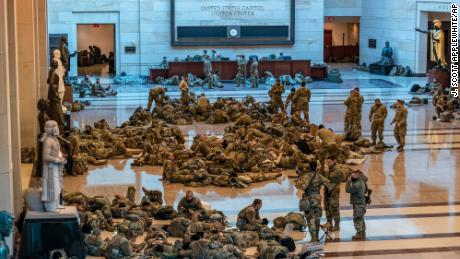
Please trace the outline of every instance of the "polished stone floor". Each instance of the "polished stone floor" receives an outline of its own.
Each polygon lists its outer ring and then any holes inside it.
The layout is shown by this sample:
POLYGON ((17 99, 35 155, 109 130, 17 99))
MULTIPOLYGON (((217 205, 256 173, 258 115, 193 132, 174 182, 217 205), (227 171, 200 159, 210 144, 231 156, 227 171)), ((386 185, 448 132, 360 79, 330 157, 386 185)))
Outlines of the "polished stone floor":
MULTIPOLYGON (((377 155, 369 155, 363 165, 358 166, 369 178, 369 186, 373 191, 373 203, 368 210, 366 218, 368 240, 364 242, 351 242, 351 237, 354 233, 351 210, 348 202, 349 196, 342 190, 341 194, 342 230, 333 234, 338 238, 325 246, 326 257, 355 258, 460 258, 460 172, 460 122, 444 123, 432 120, 433 110, 431 104, 409 109, 407 145, 404 153, 392 151, 377 155)), ((332 88, 331 83, 315 82, 310 110, 311 122, 325 125, 339 132, 343 131, 344 101, 350 88, 359 87, 366 101, 363 109, 362 124, 365 136, 370 136, 370 125, 367 114, 374 99, 379 97, 388 106, 400 98, 407 101, 411 99, 408 90, 413 83, 425 84, 426 78, 382 77, 352 70, 346 65, 339 65, 345 84, 332 88)), ((130 167, 130 160, 114 160, 105 166, 91 167, 88 175, 77 177, 65 177, 64 188, 67 192, 81 191, 90 195, 106 195, 112 197, 118 193, 125 193, 129 185, 134 185, 139 192, 144 187, 163 191, 166 204, 177 204, 187 188, 179 184, 168 184, 161 181, 162 167, 130 167)), ((291 211, 298 211, 298 198, 302 192, 293 186, 292 171, 286 171, 280 180, 252 185, 246 190, 211 187, 203 188, 193 188, 195 195, 216 209, 224 211, 228 215, 230 223, 234 225, 237 211, 257 197, 265 201, 260 214, 271 219, 291 211)), ((117 97, 90 99, 92 104, 83 111, 72 115, 72 124, 78 127, 105 118, 111 126, 121 125, 137 106, 146 106, 148 86, 125 86, 120 88, 117 97)), ((216 90, 206 91, 211 100, 219 96, 232 96, 236 98, 252 95, 261 102, 268 99, 266 90, 245 88, 237 91, 216 90)), ((184 135, 190 142, 196 134, 221 135, 226 125, 209 125, 198 123, 188 126, 180 126, 184 135)), ((390 109, 385 125, 385 142, 394 145, 393 128, 390 123, 395 111, 390 109)), ((176 97, 180 94, 172 88, 167 94, 176 97)), ((298 240, 308 240, 308 234, 302 233, 298 240)), ((192 89, 199 92, 203 89, 192 89)))

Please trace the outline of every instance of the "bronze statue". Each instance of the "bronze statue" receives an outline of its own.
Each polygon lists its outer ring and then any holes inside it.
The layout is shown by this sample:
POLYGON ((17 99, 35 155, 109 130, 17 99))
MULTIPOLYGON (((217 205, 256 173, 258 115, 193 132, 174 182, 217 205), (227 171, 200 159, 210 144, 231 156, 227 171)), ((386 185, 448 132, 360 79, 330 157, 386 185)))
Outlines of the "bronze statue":
POLYGON ((439 66, 444 66, 448 63, 446 62, 445 47, 445 38, 444 31, 441 29, 442 23, 440 20, 434 20, 433 22, 434 30, 422 30, 416 27, 416 31, 427 34, 429 33, 431 43, 430 48, 431 52, 430 57, 430 61, 434 62, 439 66))
POLYGON ((61 102, 58 91, 59 85, 59 78, 55 70, 58 68, 58 61, 52 60, 50 68, 47 81, 48 85, 48 99, 49 103, 47 113, 50 119, 57 122, 62 132, 64 128, 64 116, 62 108, 61 102))
POLYGON ((14 218, 11 213, 10 213, 6 211, 1 211, 0 214, 0 259, 5 259, 10 258, 10 251, 5 241, 5 238, 10 236, 11 233, 13 228, 14 218))
POLYGON ((68 42, 66 37, 61 37, 61 41, 59 51, 60 49, 61 55, 61 62, 65 69, 65 78, 67 78, 69 70, 70 70, 70 59, 76 55, 76 51, 72 54, 71 55, 68 49, 68 42))
MULTIPOLYGON (((49 104, 48 100, 44 99, 40 99, 37 104, 37 107, 39 111, 38 118, 40 134, 41 136, 44 132, 44 127, 46 122, 50 119, 46 112, 48 109, 49 104)), ((41 141, 38 141, 38 147, 37 160, 35 164, 35 176, 37 177, 41 177, 42 175, 42 154, 43 146, 41 141)), ((40 136, 37 138, 40 139, 40 136)))
POLYGON ((382 56, 380 60, 380 61, 377 62, 377 64, 387 66, 393 66, 394 64, 394 62, 392 58, 393 54, 393 50, 390 46, 390 44, 387 40, 387 42, 385 42, 385 46, 382 50, 382 56))

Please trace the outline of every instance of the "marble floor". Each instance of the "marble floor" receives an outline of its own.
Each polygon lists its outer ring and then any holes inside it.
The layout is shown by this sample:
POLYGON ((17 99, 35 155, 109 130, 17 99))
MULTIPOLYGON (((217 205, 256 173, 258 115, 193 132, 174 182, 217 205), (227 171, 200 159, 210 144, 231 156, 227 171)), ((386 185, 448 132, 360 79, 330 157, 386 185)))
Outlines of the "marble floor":
MULTIPOLYGON (((351 237, 354 233, 349 197, 342 186, 341 201, 341 211, 343 218, 340 232, 335 232, 336 240, 325 245, 326 257, 352 258, 460 258, 460 180, 460 122, 444 123, 433 120, 433 109, 431 104, 409 109, 406 152, 391 151, 381 154, 367 156, 366 162, 358 167, 369 177, 369 186, 373 191, 373 202, 366 214, 367 240, 362 242, 351 242, 351 237)), ((134 185, 139 192, 144 187, 163 191, 166 204, 176 205, 187 189, 192 189, 197 197, 210 204, 213 208, 224 211, 228 216, 230 224, 234 225, 238 211, 255 198, 261 198, 264 202, 261 214, 271 219, 291 211, 298 211, 298 199, 302 193, 293 184, 292 171, 286 171, 277 181, 254 184, 247 189, 209 188, 188 188, 178 184, 169 184, 161 181, 162 167, 132 167, 129 160, 111 160, 107 166, 90 167, 89 175, 64 178, 64 189, 69 192, 81 191, 90 195, 100 194, 112 197, 118 193, 125 193, 129 185, 134 185)), ((344 84, 316 82, 312 85, 313 96, 310 106, 310 117, 312 122, 325 125, 339 132, 343 131, 344 102, 350 88, 359 87, 365 99, 362 124, 365 136, 370 136, 370 125, 367 114, 374 99, 379 97, 388 107, 398 99, 410 100, 412 96, 408 92, 413 83, 424 84, 427 79, 423 77, 411 78, 378 76, 352 70, 350 65, 337 65, 341 70, 344 84)), ((92 105, 83 111, 72 115, 72 125, 79 127, 104 118, 113 126, 119 125, 126 120, 135 108, 146 105, 148 86, 122 86, 117 97, 91 98, 92 105)), ((260 102, 268 99, 267 90, 245 88, 230 92, 225 89, 204 90, 211 100, 219 96, 232 96, 236 98, 252 95, 260 102)), ((222 135, 225 125, 194 124, 180 127, 187 140, 191 141, 196 134, 222 135)), ((393 127, 389 125, 395 113, 391 108, 385 126, 385 142, 394 146, 393 127)), ((301 232, 298 242, 309 239, 308 234, 301 232)), ((180 94, 172 87, 168 94, 176 98, 180 94)), ((203 89, 192 89, 199 92, 203 89)))

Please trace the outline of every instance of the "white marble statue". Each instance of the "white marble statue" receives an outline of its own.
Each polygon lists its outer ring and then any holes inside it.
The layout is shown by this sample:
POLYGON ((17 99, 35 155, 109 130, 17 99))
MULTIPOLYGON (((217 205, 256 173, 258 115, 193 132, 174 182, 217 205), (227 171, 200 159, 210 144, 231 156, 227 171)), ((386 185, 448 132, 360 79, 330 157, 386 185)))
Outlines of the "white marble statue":
POLYGON ((65 85, 64 78, 66 71, 66 70, 62 63, 61 58, 61 53, 59 49, 55 49, 53 52, 53 60, 57 61, 58 63, 58 68, 57 68, 55 73, 58 75, 59 81, 58 93, 60 98, 63 111, 64 112, 66 112, 67 108, 63 105, 63 100, 65 93, 65 85))
POLYGON ((41 140, 43 143, 43 153, 42 157, 43 165, 42 188, 42 195, 41 200, 44 202, 45 210, 50 212, 54 212, 63 207, 60 206, 60 195, 62 190, 63 178, 63 166, 67 163, 61 152, 57 136, 59 136, 59 128, 57 122, 53 120, 49 120, 45 123, 44 130, 41 140))

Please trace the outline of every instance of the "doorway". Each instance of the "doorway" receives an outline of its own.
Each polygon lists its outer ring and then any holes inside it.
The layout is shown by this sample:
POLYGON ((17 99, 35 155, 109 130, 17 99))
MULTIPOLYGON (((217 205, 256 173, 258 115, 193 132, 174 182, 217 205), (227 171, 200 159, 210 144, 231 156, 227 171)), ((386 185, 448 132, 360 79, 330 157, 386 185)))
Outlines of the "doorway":
POLYGON ((360 17, 348 16, 326 16, 324 23, 324 62, 351 63, 357 63, 359 58, 359 34, 360 17))
POLYGON ((112 76, 116 74, 115 67, 115 59, 116 55, 115 42, 115 24, 77 24, 77 53, 78 75, 112 76))

